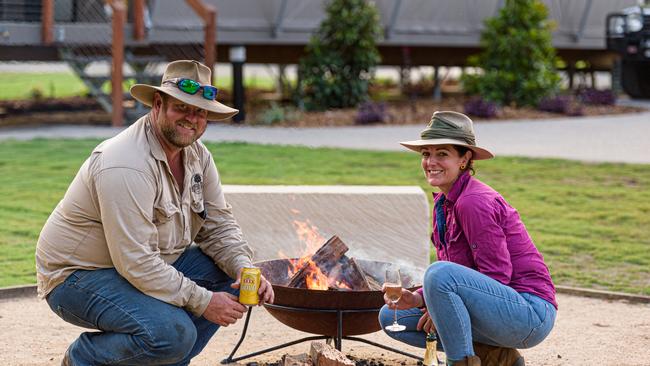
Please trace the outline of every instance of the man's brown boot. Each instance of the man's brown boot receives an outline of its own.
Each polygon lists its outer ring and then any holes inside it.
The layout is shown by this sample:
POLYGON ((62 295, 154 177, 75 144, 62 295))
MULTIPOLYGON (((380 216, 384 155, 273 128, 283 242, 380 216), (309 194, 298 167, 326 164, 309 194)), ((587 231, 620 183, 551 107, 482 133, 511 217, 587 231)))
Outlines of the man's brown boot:
POLYGON ((476 356, 469 356, 464 359, 465 360, 456 361, 452 363, 452 366, 481 366, 481 360, 476 356))
POLYGON ((489 345, 475 342, 474 347, 475 354, 480 358, 483 366, 525 366, 524 358, 521 355, 516 349, 489 345))
POLYGON ((62 360, 61 366, 72 366, 72 365, 69 358, 69 349, 67 349, 62 360))

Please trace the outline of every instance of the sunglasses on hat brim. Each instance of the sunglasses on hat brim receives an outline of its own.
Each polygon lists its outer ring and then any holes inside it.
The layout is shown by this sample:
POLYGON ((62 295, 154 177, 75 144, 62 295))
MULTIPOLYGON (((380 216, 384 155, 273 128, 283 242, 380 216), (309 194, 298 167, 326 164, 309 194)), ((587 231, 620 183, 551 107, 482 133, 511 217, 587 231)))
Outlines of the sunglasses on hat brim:
POLYGON ((197 94, 198 92, 202 90, 202 98, 212 101, 216 100, 216 98, 219 90, 215 87, 210 85, 202 85, 198 82, 194 80, 186 78, 177 78, 173 79, 166 80, 162 83, 170 83, 174 84, 182 91, 188 94, 193 95, 197 94))

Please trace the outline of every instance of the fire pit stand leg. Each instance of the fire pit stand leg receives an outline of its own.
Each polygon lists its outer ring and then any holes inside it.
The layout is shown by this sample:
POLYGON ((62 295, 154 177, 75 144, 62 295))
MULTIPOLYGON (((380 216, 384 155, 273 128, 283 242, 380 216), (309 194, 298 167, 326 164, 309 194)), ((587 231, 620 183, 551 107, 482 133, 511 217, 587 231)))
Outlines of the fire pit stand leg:
MULTIPOLYGON (((222 360, 220 364, 227 364, 237 362, 241 360, 259 355, 306 341, 328 339, 332 337, 326 336, 314 336, 306 337, 269 348, 238 357, 234 358, 233 357, 236 352, 245 338, 250 318, 252 311, 252 307, 249 307, 240 339, 230 354, 227 358, 222 360)), ((340 344, 340 337, 339 339, 339 346, 340 344)))
POLYGON ((343 335, 342 337, 343 329, 343 315, 341 310, 337 310, 337 336, 335 340, 335 346, 338 351, 342 351, 342 341, 343 335))
POLYGON ((241 360, 297 344, 305 341, 333 339, 336 349, 342 351, 342 339, 350 340, 364 343, 413 358, 422 361, 422 357, 374 342, 362 338, 349 336, 343 336, 343 313, 353 313, 377 309, 345 310, 308 309, 282 306, 271 304, 265 304, 270 308, 277 308, 301 312, 336 312, 337 318, 337 332, 336 337, 326 336, 314 336, 306 337, 245 355, 233 358, 234 355, 245 338, 253 307, 249 307, 240 339, 228 357, 220 362, 226 364, 237 362, 241 360))

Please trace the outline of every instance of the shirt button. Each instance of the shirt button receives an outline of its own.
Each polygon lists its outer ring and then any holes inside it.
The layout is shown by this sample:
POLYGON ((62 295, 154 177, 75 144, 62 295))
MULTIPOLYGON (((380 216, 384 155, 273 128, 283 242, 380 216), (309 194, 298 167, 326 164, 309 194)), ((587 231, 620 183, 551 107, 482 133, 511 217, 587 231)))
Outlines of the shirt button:
POLYGON ((471 244, 471 248, 473 249, 477 249, 477 245, 475 244, 471 244))

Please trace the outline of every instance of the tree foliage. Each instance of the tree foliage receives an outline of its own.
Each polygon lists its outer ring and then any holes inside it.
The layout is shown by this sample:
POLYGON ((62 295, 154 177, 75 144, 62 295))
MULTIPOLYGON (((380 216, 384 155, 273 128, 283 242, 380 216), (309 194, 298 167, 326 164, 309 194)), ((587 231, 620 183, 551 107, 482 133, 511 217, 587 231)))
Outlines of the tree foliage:
POLYGON ((470 57, 469 64, 483 69, 477 74, 467 74, 462 77, 465 90, 471 94, 477 94, 488 100, 504 105, 536 105, 540 99, 557 91, 559 87, 560 78, 555 68, 556 54, 552 44, 551 32, 553 24, 547 20, 548 11, 545 5, 538 0, 506 0, 505 4, 500 10, 497 16, 486 20, 485 29, 481 36, 481 44, 483 51, 480 55, 470 57))
POLYGON ((299 74, 300 82, 298 86, 299 97, 307 110, 322 110, 330 108, 341 108, 355 106, 367 98, 368 85, 372 70, 380 62, 380 56, 376 46, 376 41, 380 36, 379 14, 374 5, 365 0, 331 0, 326 7, 326 17, 306 48, 306 56, 301 59, 299 66, 299 74))

